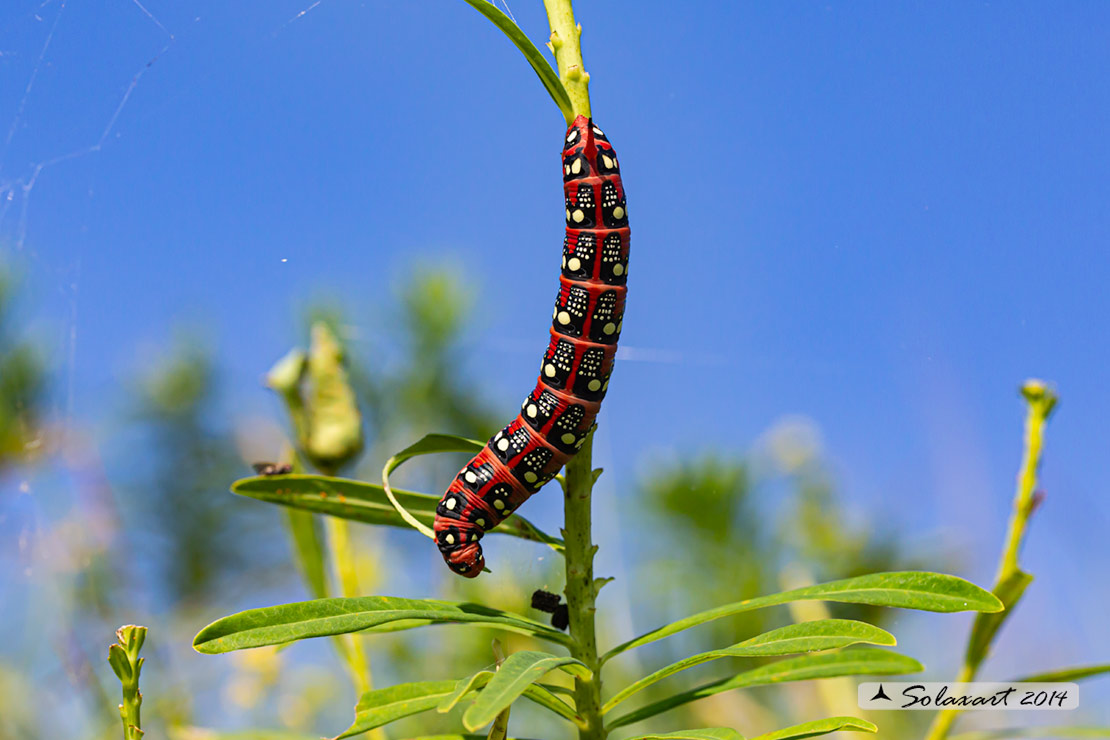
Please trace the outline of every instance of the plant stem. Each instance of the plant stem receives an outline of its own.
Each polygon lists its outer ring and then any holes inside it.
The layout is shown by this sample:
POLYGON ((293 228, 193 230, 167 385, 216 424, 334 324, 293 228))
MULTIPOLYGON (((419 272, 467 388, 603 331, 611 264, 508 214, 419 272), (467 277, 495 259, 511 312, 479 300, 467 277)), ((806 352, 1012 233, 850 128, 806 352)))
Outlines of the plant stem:
MULTIPOLYGON (((964 663, 955 681, 966 682, 974 680, 994 638, 1033 578, 1019 568, 1018 558, 1031 514, 1036 507, 1037 475, 1041 460, 1045 427, 1057 401, 1057 396, 1047 384, 1039 380, 1029 380, 1022 387, 1021 392, 1027 403, 1023 457, 1018 477, 1013 509, 993 591, 1005 605, 1005 610, 996 614, 982 614, 977 615, 969 640, 964 663)), ((945 740, 959 713, 959 709, 946 709, 936 714, 926 740, 945 740)))
MULTIPOLYGON (((588 87, 589 74, 585 73, 580 44, 581 26, 575 22, 571 0, 544 0, 551 31, 549 46, 554 53, 560 78, 570 98, 575 115, 591 116, 588 87)), ((573 123, 573 118, 567 124, 573 123)))
POLYGON ((141 740, 143 733, 140 714, 142 695, 139 689, 140 672, 145 659, 138 657, 148 631, 144 626, 126 625, 117 630, 117 643, 109 647, 109 663, 121 682, 123 703, 118 706, 122 723, 124 740, 141 740))
POLYGON ((573 657, 583 662, 594 673, 591 679, 575 678, 575 703, 578 714, 585 720, 586 726, 579 729, 579 740, 604 740, 606 733, 601 717, 601 680, 595 633, 596 591, 593 574, 593 559, 598 547, 591 542, 591 493, 596 476, 592 466, 592 433, 578 452, 567 465, 564 487, 565 524, 563 534, 565 541, 566 585, 565 594, 568 605, 570 634, 573 639, 571 651, 573 657))

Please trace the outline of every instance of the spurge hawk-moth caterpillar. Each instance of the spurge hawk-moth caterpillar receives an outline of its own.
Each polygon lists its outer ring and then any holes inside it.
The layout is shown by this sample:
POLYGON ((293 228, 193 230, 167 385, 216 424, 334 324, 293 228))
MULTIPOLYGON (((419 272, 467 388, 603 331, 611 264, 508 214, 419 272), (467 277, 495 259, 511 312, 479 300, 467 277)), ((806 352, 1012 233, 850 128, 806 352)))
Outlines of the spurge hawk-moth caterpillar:
POLYGON ((581 446, 591 430, 608 387, 624 311, 630 237, 626 201, 616 154, 603 132, 584 116, 578 116, 567 131, 562 154, 566 217, 560 288, 555 304, 548 348, 544 355, 537 385, 523 402, 520 414, 494 437, 461 470, 437 505, 434 527, 436 543, 451 571, 466 577, 477 577, 485 565, 479 540, 554 477, 581 446))

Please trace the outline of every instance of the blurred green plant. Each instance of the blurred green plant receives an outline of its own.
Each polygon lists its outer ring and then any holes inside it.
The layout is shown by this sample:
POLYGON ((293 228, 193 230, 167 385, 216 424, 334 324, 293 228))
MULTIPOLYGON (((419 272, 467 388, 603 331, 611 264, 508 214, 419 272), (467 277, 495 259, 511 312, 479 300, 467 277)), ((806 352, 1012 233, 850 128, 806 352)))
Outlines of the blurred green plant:
POLYGON ((147 627, 127 625, 116 630, 117 642, 109 647, 108 662, 122 685, 123 702, 118 707, 123 726, 124 740, 141 740, 144 733, 141 727, 141 712, 142 696, 139 687, 141 669, 145 660, 139 656, 147 634, 147 627))
POLYGON ((0 262, 0 473, 13 464, 30 459, 41 449, 43 435, 41 409, 46 387, 46 380, 43 361, 37 348, 32 342, 21 336, 16 327, 15 315, 18 300, 19 278, 7 264, 0 262))

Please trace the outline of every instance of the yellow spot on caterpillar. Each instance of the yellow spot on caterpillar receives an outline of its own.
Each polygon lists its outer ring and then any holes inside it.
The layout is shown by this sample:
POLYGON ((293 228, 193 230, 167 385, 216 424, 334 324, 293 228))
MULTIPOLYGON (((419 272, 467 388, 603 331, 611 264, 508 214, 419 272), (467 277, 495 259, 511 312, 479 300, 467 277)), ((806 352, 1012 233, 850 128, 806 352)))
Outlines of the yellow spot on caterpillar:
POLYGON ((570 314, 566 311, 562 311, 557 314, 557 321, 561 324, 565 325, 570 323, 570 314))
POLYGON ((609 323, 605 324, 603 328, 603 332, 607 335, 613 334, 616 329, 616 325, 610 321, 609 323))
POLYGON ((574 257, 567 261, 564 265, 570 269, 570 270, 575 271, 579 270, 581 266, 581 262, 579 258, 574 257))
POLYGON ((623 218, 625 214, 625 210, 622 206, 617 206, 613 211, 614 218, 619 219, 623 218))
POLYGON ((588 386, 588 390, 596 392, 601 386, 601 382, 597 379, 589 380, 588 386))
MULTIPOLYGON (((581 209, 577 209, 573 212, 572 219, 575 223, 581 223, 584 219, 584 213, 581 209)), ((618 215, 617 218, 621 218, 618 215)))
POLYGON ((623 265, 618 263, 613 268, 613 274, 616 276, 620 276, 624 273, 624 269, 625 269, 623 265))
POLYGON ((544 368, 544 372, 545 376, 549 377, 554 377, 556 371, 555 366, 549 363, 544 368))
POLYGON ((574 434, 570 433, 564 433, 561 437, 561 441, 565 444, 570 444, 574 442, 576 438, 574 434))
POLYGON ((531 471, 527 471, 524 476, 525 480, 530 483, 534 483, 538 478, 536 474, 531 471))

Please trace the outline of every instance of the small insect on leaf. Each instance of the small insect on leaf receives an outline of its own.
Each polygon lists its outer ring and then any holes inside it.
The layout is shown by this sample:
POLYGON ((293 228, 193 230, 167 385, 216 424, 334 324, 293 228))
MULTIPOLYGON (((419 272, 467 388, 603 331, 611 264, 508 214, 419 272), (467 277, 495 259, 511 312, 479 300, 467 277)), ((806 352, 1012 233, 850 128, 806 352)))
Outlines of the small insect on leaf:
POLYGON ((257 474, 263 476, 285 475, 292 473, 293 469, 291 463, 255 462, 251 466, 257 474))

